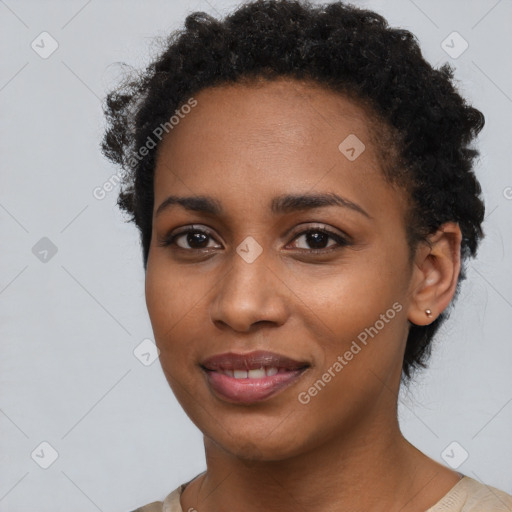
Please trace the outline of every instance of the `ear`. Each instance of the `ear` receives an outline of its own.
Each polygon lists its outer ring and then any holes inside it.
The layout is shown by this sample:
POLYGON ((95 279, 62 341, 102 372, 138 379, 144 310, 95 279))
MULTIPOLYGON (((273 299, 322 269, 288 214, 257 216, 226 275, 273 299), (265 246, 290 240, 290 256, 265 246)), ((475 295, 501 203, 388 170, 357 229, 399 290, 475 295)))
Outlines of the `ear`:
POLYGON ((411 279, 411 299, 408 312, 408 320, 416 325, 427 325, 433 322, 449 304, 455 292, 460 270, 460 248, 462 236, 459 225, 454 222, 448 222, 439 227, 437 232, 427 237, 428 243, 424 242, 420 243, 415 254, 411 279), (431 315, 426 315, 426 310, 431 310, 431 315))

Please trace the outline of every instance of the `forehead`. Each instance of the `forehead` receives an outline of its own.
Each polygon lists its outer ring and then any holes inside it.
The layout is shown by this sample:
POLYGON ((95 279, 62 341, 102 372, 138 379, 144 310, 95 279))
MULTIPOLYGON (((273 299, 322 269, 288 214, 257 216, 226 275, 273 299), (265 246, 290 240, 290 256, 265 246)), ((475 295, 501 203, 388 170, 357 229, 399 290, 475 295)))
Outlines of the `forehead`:
MULTIPOLYGON (((361 138, 368 140, 370 136, 371 116, 365 112, 364 108, 347 97, 310 81, 301 81, 285 78, 269 81, 261 79, 243 83, 227 84, 202 90, 195 97, 197 104, 190 118, 201 124, 204 130, 219 140, 230 129, 229 138, 225 142, 236 141, 238 134, 257 136, 268 144, 281 145, 283 150, 286 144, 306 144, 313 141, 317 144, 330 132, 336 138, 340 136, 344 128, 356 130, 361 138), (211 127, 223 127, 226 129, 211 133, 211 127)), ((174 137, 170 134, 169 139, 178 139, 179 135, 174 137)), ((331 142, 329 137, 325 142, 331 142)))
POLYGON ((333 190, 337 188, 353 197, 385 185, 381 169, 380 154, 374 139, 373 120, 364 108, 347 97, 316 84, 283 78, 276 80, 223 85, 202 90, 194 96, 197 104, 159 144, 155 178, 155 206, 170 193, 203 194, 233 197, 236 190, 241 205, 252 198, 274 195, 278 192, 302 192, 316 188, 333 190))

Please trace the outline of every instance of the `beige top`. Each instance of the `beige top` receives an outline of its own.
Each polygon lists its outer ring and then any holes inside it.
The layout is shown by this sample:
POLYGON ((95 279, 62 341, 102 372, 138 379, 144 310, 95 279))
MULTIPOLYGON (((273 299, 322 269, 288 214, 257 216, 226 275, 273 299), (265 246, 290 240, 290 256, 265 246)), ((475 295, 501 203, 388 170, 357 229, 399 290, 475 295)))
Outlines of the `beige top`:
MULTIPOLYGON (((483 484, 472 478, 461 474, 462 477, 443 498, 431 507, 426 512, 512 512, 512 496, 496 488, 483 484)), ((181 509, 180 498, 181 494, 190 481, 181 485, 173 491, 165 498, 163 502, 157 501, 136 509, 132 512, 188 512, 181 509)))

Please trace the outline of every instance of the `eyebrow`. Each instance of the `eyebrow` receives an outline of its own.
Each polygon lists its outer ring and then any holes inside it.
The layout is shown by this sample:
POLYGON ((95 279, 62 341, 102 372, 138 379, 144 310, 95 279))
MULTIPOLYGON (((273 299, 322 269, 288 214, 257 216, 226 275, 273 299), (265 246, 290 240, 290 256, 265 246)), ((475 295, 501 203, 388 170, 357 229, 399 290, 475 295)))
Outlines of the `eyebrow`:
MULTIPOLYGON (((372 218, 361 206, 335 193, 308 193, 304 194, 287 194, 275 197, 271 201, 270 207, 272 214, 284 214, 296 211, 302 211, 321 207, 332 206, 337 206, 351 209, 365 216, 370 219, 372 218)), ((176 204, 189 211, 201 212, 216 215, 221 215, 224 211, 220 202, 213 197, 201 195, 193 196, 176 196, 170 195, 158 206, 155 217, 176 204)))

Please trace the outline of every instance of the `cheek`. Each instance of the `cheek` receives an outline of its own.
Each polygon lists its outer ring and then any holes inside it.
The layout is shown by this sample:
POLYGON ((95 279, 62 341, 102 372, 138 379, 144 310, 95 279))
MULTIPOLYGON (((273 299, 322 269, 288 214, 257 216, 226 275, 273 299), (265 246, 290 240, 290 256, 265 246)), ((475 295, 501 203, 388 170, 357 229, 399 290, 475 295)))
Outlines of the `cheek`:
POLYGON ((156 343, 160 351, 160 359, 164 369, 173 373, 183 367, 185 360, 188 366, 194 363, 189 356, 191 346, 189 339, 198 335, 200 323, 204 326, 204 321, 200 311, 204 309, 204 303, 207 287, 198 285, 197 280, 191 280, 178 271, 165 264, 157 265, 156 257, 147 267, 145 286, 145 293, 146 303, 156 343))
POLYGON ((155 255, 148 260, 145 282, 145 295, 147 308, 155 331, 155 336, 160 335, 169 330, 180 322, 190 314, 193 314, 195 306, 200 304, 205 295, 208 288, 199 278, 191 279, 190 271, 184 272, 169 263, 163 255, 155 255))
POLYGON ((343 340, 356 336, 358 332, 371 325, 397 301, 401 301, 405 287, 404 279, 405 271, 400 272, 399 255, 395 260, 394 265, 382 259, 384 258, 361 253, 352 253, 340 264, 327 267, 308 267, 299 273, 295 267, 287 270, 281 277, 291 291, 290 300, 300 310, 296 312, 300 318, 307 319, 310 326, 314 325, 318 332, 336 344, 338 336, 343 340))
POLYGON ((401 255, 396 253, 394 258, 383 258, 384 251, 372 251, 373 255, 369 253, 352 254, 343 265, 298 274, 290 272, 287 277, 287 282, 295 294, 296 316, 300 318, 308 339, 315 340, 315 357, 317 365, 307 382, 300 390, 311 397, 319 411, 330 404, 343 402, 349 411, 359 408, 361 403, 370 402, 382 386, 380 379, 385 381, 389 375, 400 371, 407 328, 406 309, 403 301, 404 277, 406 273, 403 267, 401 255), (313 400, 317 391, 319 396, 313 400), (394 259, 394 265, 388 260, 394 259))
POLYGON ((145 287, 146 303, 151 322, 156 344, 160 352, 159 359, 164 374, 178 401, 186 411, 190 408, 190 397, 197 385, 197 378, 192 344, 188 341, 192 338, 198 339, 201 330, 198 326, 205 323, 200 319, 199 312, 202 303, 197 289, 186 279, 177 272, 171 271, 168 267, 155 265, 155 258, 147 267, 145 287))
MULTIPOLYGON (((347 425, 366 410, 371 409, 373 404, 378 400, 384 385, 391 387, 390 378, 400 373, 407 325, 405 309, 396 295, 383 287, 379 289, 362 286, 356 289, 343 282, 331 282, 341 287, 336 295, 323 303, 310 296, 308 305, 315 314, 309 314, 311 336, 315 338, 317 347, 316 358, 317 364, 314 370, 298 391, 300 403, 308 402, 309 411, 314 415, 325 416, 325 410, 331 411, 324 427, 326 432, 338 425, 347 425)), ((324 295, 321 285, 318 289, 318 297, 324 295)))

